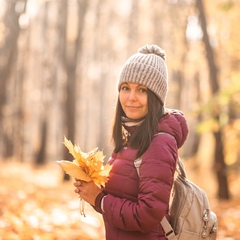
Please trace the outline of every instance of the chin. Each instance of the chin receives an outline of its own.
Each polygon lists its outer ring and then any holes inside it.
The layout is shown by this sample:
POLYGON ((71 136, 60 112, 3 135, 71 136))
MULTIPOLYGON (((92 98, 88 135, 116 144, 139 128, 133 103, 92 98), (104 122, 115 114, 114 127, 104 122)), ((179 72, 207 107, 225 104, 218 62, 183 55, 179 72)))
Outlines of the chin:
POLYGON ((144 116, 128 115, 126 116, 130 119, 137 120, 143 118, 144 116))

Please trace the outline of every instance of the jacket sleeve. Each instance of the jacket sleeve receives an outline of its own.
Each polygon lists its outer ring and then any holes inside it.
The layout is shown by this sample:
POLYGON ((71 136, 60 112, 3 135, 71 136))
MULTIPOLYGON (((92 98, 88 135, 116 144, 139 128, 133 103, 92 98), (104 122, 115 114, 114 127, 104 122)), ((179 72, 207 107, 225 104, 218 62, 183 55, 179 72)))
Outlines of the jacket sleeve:
POLYGON ((108 194, 104 200, 104 211, 103 215, 106 220, 115 227, 127 231, 133 231, 148 232, 156 227, 168 211, 170 195, 172 186, 178 152, 175 139, 171 136, 165 134, 161 134, 154 137, 149 147, 142 157, 142 163, 139 172, 139 190, 137 203, 135 202, 108 194))

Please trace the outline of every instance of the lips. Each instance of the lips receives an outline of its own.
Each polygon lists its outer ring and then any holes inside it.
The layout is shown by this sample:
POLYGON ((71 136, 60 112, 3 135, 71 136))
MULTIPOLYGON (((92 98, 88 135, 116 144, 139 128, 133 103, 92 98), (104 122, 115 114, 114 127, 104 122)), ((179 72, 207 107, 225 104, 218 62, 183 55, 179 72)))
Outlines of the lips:
POLYGON ((134 110, 139 109, 141 107, 133 106, 126 106, 127 109, 134 110))

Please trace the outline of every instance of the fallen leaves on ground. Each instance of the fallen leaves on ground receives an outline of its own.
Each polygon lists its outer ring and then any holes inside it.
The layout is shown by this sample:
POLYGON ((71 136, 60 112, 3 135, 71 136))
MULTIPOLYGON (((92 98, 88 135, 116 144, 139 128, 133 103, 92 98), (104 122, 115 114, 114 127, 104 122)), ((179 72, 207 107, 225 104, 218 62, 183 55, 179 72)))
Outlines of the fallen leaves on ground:
POLYGON ((62 183, 62 171, 57 163, 39 168, 34 168, 29 165, 12 163, 4 164, 1 163, 0 188, 0 239, 3 240, 68 240, 100 240, 104 239, 104 229, 101 215, 95 212, 90 205, 86 204, 86 217, 81 216, 79 210, 79 199, 76 193, 74 193, 74 188, 71 181, 66 183, 62 183))
MULTIPOLYGON (((62 169, 55 163, 51 163, 46 166, 35 168, 28 164, 24 164, 9 162, 5 163, 1 162, 0 165, 0 225, 0 240, 96 240, 104 240, 104 228, 101 215, 97 213, 87 203, 85 207, 86 217, 81 216, 79 210, 79 199, 74 192, 74 188, 71 181, 66 183, 62 183, 62 169)), ((219 222, 219 227, 218 240, 240 240, 240 199, 236 198, 230 201, 219 201, 215 199, 210 199, 212 210, 217 214, 219 222)))

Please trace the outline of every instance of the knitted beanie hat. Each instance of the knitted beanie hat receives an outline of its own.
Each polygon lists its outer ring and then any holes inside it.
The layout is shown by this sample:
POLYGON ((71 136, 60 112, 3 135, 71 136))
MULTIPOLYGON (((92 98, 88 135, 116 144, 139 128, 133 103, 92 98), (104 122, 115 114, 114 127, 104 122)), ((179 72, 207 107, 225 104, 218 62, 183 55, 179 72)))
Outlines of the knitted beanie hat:
POLYGON ((140 84, 145 86, 149 89, 156 94, 161 101, 164 107, 165 103, 168 89, 168 73, 166 63, 165 64, 166 56, 165 51, 156 45, 145 45, 138 50, 138 52, 130 57, 123 66, 122 70, 120 74, 120 78, 118 88, 120 91, 120 86, 124 83, 128 82, 140 84))

